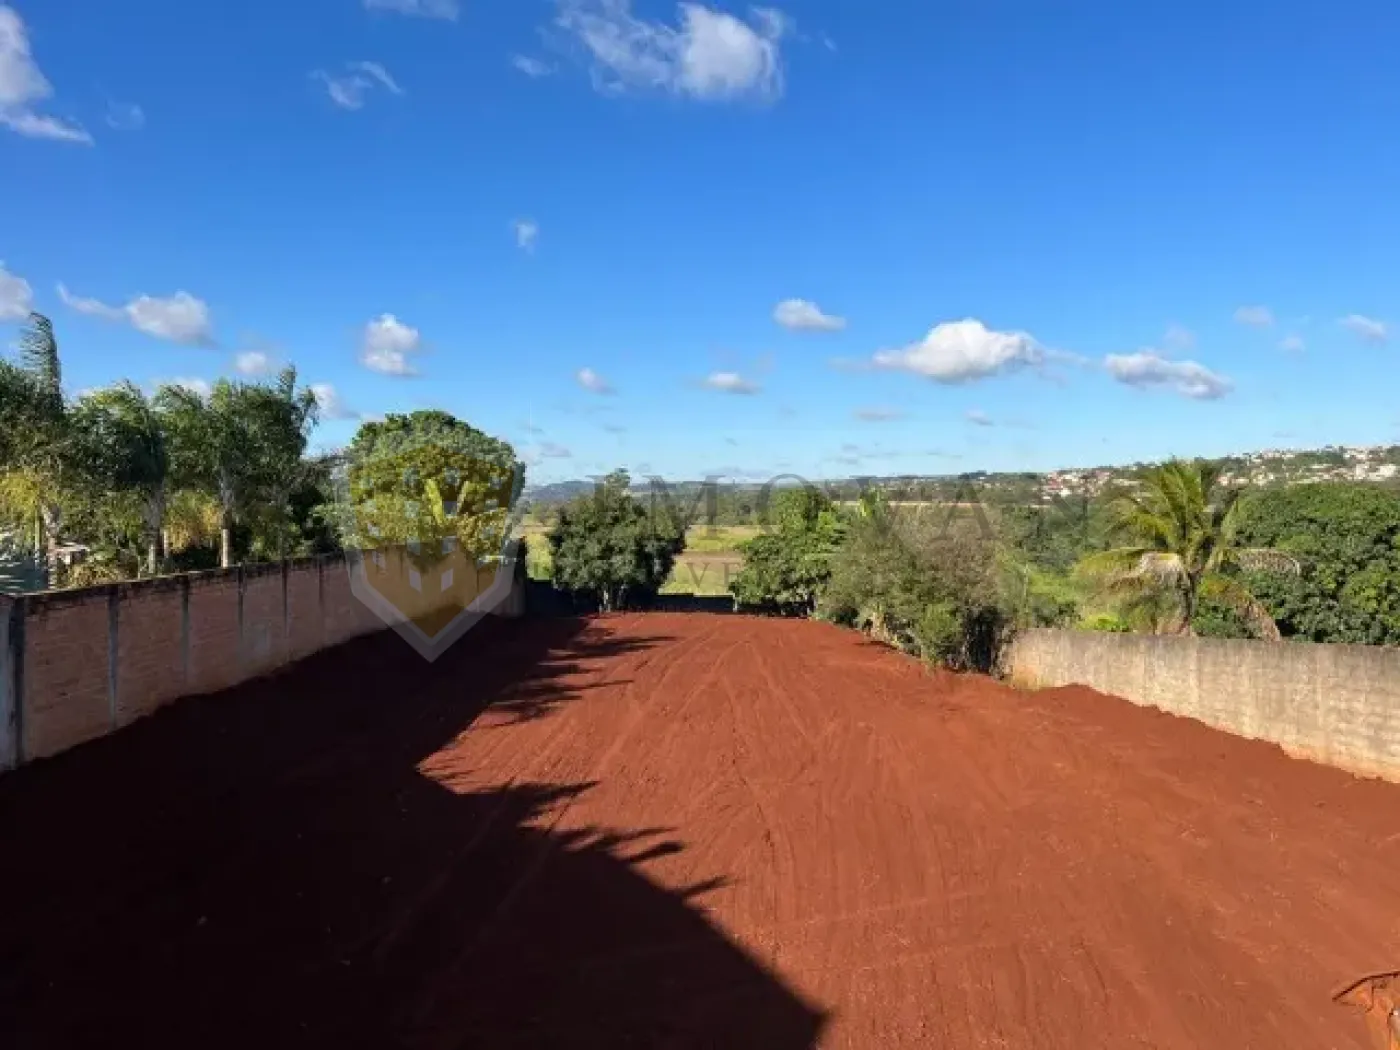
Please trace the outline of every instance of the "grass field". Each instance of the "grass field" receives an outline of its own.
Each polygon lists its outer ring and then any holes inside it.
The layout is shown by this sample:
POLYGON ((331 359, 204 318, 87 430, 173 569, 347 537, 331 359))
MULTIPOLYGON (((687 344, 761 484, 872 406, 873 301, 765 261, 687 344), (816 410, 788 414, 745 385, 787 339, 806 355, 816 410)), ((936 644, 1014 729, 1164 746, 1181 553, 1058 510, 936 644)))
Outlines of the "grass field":
MULTIPOLYGON (((743 558, 738 549, 739 545, 757 535, 759 531, 756 527, 723 527, 697 526, 688 531, 686 550, 678 557, 671 576, 661 590, 665 594, 723 595, 729 593, 729 584, 743 567, 743 558)), ((552 567, 547 541, 549 526, 536 523, 525 523, 517 531, 527 542, 527 573, 531 579, 549 580, 552 567)))

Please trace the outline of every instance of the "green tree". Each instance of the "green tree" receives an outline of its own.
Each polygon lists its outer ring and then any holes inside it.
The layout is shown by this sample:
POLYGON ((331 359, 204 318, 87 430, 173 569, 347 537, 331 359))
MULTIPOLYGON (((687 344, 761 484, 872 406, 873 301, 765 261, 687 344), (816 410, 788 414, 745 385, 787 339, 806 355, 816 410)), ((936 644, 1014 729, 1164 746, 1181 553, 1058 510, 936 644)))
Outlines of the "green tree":
POLYGON ((843 520, 829 497, 812 486, 804 486, 782 490, 773 498, 767 517, 770 530, 742 544, 744 567, 731 583, 731 590, 740 606, 771 609, 788 614, 807 615, 815 610, 818 598, 830 575, 830 563, 844 532, 843 520))
POLYGON ((604 612, 619 609, 632 602, 652 600, 671 573, 676 557, 686 547, 683 523, 667 508, 649 507, 630 494, 630 478, 626 471, 616 471, 600 481, 592 493, 575 498, 559 510, 557 523, 549 535, 553 577, 556 587, 593 599, 604 612))
POLYGON ((425 410, 362 424, 346 452, 348 504, 339 509, 338 525, 346 545, 364 549, 391 546, 410 546, 414 558, 430 558, 449 538, 478 561, 500 558, 526 473, 512 446, 442 411, 425 410))
POLYGON ((139 501, 145 554, 145 572, 153 575, 158 571, 170 466, 165 429, 153 404, 134 384, 125 382, 80 398, 71 415, 75 449, 85 464, 93 499, 99 500, 113 491, 133 495, 139 501))
POLYGON ((1146 615, 1155 631, 1195 634, 1195 621, 1203 599, 1229 607, 1262 638, 1279 639, 1278 626, 1243 578, 1245 571, 1296 572, 1297 560, 1276 549, 1244 546, 1239 535, 1241 512, 1239 490, 1220 487, 1220 466, 1206 462, 1173 460, 1145 471, 1138 489, 1111 499, 1104 509, 1108 530, 1121 545, 1084 558, 1078 570, 1098 587, 1101 594, 1115 600, 1128 616, 1146 615))
POLYGON ((913 508, 893 508, 880 496, 863 498, 858 511, 830 562, 830 577, 821 594, 818 611, 821 616, 865 631, 878 639, 935 663, 959 669, 992 669, 1009 620, 1003 606, 997 544, 978 514, 924 514, 913 508))
POLYGON ((259 505, 275 504, 293 485, 288 479, 298 477, 310 430, 317 420, 317 402, 310 389, 296 389, 296 371, 288 367, 272 384, 252 384, 220 379, 207 397, 189 388, 165 385, 156 394, 156 406, 168 437, 172 479, 179 486, 209 491, 218 502, 220 517, 220 566, 227 567, 233 563, 233 531, 236 523, 253 515, 259 505))
POLYGON ((1254 494, 1243 502, 1239 534, 1243 542, 1285 550, 1301 564, 1301 573, 1286 576, 1250 574, 1249 586, 1275 617, 1284 636, 1316 641, 1370 644, 1400 644, 1400 537, 1400 494, 1368 484, 1327 482, 1283 487, 1254 494))
POLYGON ((71 497, 78 463, 72 453, 68 417, 62 393, 59 347, 50 319, 34 312, 19 337, 19 362, 0 361, 0 472, 0 515, 20 537, 22 546, 52 568, 49 552, 61 535, 64 502, 71 497))

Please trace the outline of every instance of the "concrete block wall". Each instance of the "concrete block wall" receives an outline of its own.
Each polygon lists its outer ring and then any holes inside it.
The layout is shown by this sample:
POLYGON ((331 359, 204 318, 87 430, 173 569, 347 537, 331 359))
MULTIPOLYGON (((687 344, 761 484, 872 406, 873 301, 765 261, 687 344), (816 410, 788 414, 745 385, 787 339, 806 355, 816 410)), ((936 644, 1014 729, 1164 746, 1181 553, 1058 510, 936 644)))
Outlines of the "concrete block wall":
MULTIPOLYGON (((385 629, 384 623, 353 594, 345 560, 334 557, 167 577, 107 586, 0 598, 0 771, 56 753, 116 730, 184 696, 217 691, 261 675, 327 647, 385 629)), ((499 615, 519 615, 522 602, 514 594, 499 615)))
POLYGON ((1400 650, 1380 647, 1265 642, 1048 630, 1031 630, 1017 637, 1006 656, 1005 667, 1013 682, 1038 687, 1080 684, 1141 704, 1188 717, 1238 735, 1277 743, 1289 753, 1366 775, 1400 781, 1400 650))

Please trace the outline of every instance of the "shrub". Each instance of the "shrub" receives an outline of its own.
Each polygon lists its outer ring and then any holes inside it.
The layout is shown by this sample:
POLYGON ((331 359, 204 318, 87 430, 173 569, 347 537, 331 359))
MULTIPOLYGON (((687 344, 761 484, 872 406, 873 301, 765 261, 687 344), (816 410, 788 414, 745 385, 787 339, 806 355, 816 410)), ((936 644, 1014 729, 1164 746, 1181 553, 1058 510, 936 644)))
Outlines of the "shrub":
POLYGON ((825 618, 859 628, 926 661, 961 670, 993 670, 1011 623, 1001 589, 996 544, 976 529, 974 522, 938 521, 896 513, 880 501, 867 501, 832 560, 830 582, 822 597, 818 612, 825 618))
POLYGON ((780 492, 774 500, 771 518, 775 530, 749 540, 740 547, 745 559, 744 567, 731 583, 730 589, 740 607, 768 610, 787 615, 809 615, 815 610, 818 598, 830 577, 832 559, 843 530, 840 517, 827 497, 815 489, 804 487, 780 492))
POLYGON ((615 472, 602 481, 592 493, 577 498, 560 509, 557 525, 548 537, 554 584, 577 597, 593 600, 604 612, 652 601, 672 571, 676 555, 683 551, 686 537, 679 521, 667 511, 648 512, 647 507, 629 494, 630 478, 625 471, 615 472))

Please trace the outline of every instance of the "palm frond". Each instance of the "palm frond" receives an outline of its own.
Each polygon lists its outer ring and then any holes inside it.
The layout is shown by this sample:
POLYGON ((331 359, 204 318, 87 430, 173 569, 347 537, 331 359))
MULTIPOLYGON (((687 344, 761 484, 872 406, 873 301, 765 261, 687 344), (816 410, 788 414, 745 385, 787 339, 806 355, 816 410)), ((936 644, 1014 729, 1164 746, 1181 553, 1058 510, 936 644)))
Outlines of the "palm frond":
POLYGON ((1202 597, 1213 600, 1232 609, 1245 620, 1258 636, 1266 640, 1277 641, 1281 639, 1277 624, 1267 610, 1240 581, 1232 577, 1217 573, 1209 575, 1202 580, 1200 591, 1202 597))

